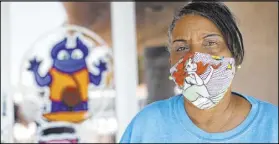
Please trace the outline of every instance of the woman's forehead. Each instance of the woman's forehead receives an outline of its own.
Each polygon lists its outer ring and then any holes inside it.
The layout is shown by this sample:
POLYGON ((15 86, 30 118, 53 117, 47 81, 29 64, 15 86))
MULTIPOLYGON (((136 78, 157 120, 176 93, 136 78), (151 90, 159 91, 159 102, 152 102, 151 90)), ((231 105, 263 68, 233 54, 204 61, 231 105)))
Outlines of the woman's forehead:
POLYGON ((186 15, 180 18, 175 25, 175 26, 172 32, 172 40, 179 39, 184 39, 186 40, 195 37, 200 38, 205 36, 209 34, 215 34, 222 35, 220 31, 214 23, 210 20, 204 17, 199 15, 195 15, 189 14, 190 15, 186 15))

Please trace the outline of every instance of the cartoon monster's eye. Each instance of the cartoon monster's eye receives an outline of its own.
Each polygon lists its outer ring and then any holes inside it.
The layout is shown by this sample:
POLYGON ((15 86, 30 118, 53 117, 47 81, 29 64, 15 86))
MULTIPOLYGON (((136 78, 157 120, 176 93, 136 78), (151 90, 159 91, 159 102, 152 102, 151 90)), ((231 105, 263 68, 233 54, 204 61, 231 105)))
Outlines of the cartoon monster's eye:
POLYGON ((73 51, 71 55, 72 59, 82 59, 84 55, 82 51, 80 49, 77 49, 73 50, 73 51))
POLYGON ((68 60, 69 58, 69 54, 66 50, 62 50, 58 53, 57 58, 59 60, 68 60))

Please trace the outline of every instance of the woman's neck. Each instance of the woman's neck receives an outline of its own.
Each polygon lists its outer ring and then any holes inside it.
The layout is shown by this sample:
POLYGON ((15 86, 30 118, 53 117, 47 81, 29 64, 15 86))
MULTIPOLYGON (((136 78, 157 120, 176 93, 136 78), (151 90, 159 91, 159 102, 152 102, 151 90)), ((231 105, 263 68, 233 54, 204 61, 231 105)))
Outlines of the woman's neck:
POLYGON ((225 126, 228 124, 235 112, 235 106, 237 102, 234 95, 233 97, 230 90, 225 94, 225 95, 223 99, 214 107, 210 109, 206 110, 202 110, 193 105, 192 103, 185 99, 185 103, 184 106, 187 113, 190 118, 194 124, 195 124, 200 128, 208 132, 220 132, 224 129, 226 130, 225 126))

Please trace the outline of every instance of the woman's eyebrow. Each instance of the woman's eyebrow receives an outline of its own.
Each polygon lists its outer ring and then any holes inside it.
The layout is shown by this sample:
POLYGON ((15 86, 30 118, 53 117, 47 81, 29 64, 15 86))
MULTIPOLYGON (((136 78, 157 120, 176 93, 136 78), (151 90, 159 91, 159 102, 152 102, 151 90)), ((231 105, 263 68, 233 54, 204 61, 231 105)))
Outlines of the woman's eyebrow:
POLYGON ((182 42, 187 43, 187 41, 183 39, 177 39, 175 40, 171 43, 178 42, 182 42))
POLYGON ((213 36, 217 36, 222 37, 221 35, 217 34, 209 34, 205 36, 204 35, 203 39, 209 37, 213 36))

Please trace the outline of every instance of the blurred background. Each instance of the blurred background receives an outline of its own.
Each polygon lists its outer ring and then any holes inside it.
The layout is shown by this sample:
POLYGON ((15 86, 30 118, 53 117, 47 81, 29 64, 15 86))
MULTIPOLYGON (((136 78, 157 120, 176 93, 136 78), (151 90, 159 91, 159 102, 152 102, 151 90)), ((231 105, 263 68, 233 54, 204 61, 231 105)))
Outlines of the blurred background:
MULTIPOLYGON (((101 93, 96 90, 95 95, 101 95, 106 104, 106 107, 99 117, 82 124, 87 129, 82 132, 87 142, 96 142, 113 143, 118 141, 124 130, 132 118, 141 109, 146 105, 155 101, 168 98, 176 94, 173 82, 168 79, 169 75, 169 63, 168 58, 169 54, 166 50, 167 40, 167 30, 173 15, 176 10, 187 2, 112 2, 1 2, 1 141, 10 142, 33 142, 37 127, 36 123, 27 121, 21 111, 24 109, 24 98, 16 89, 20 80, 20 68, 25 54, 36 39, 45 33, 53 29, 66 24, 73 24, 88 28, 96 33, 106 41, 108 45, 112 50, 114 55, 114 78, 115 82, 112 88, 101 93), (130 74, 121 74, 121 72, 125 72, 125 68, 130 74), (125 42, 121 38, 129 37, 125 42), (130 79, 124 79, 125 75, 130 79), (129 89, 125 94, 125 88, 129 89), (122 58, 127 56, 126 61, 122 58)), ((235 15, 238 24, 243 36, 246 55, 244 61, 233 82, 233 90, 278 105, 278 4, 275 2, 224 2, 235 15)))

